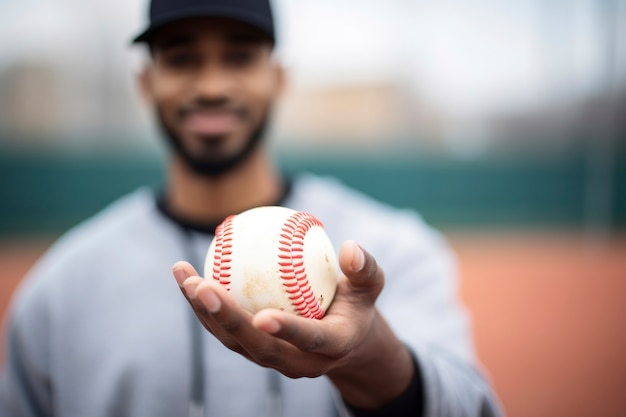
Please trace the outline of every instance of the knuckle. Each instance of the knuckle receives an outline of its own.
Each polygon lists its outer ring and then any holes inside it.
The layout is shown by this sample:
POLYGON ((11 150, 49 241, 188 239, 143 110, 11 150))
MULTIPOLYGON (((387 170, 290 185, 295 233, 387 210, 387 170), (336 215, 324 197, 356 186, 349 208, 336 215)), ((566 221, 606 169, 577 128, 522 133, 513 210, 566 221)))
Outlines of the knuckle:
POLYGON ((280 354, 274 350, 262 349, 258 349, 254 354, 254 358, 256 362, 264 366, 271 367, 276 367, 280 365, 282 361, 280 354))
POLYGON ((241 322, 237 320, 233 320, 221 323, 221 327, 228 333, 232 334, 236 334, 241 330, 242 326, 241 322))
POLYGON ((309 352, 317 352, 321 350, 324 346, 325 345, 324 340, 321 336, 322 335, 316 335, 313 339, 309 341, 307 345, 305 350, 309 352))

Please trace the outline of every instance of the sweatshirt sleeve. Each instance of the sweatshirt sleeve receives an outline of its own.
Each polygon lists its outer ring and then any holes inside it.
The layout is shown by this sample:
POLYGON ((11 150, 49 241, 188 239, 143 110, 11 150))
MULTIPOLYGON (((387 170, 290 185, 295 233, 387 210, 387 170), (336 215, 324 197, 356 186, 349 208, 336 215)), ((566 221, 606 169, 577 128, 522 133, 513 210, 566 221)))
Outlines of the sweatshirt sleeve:
POLYGON ((430 357, 430 361, 423 361, 406 391, 397 399, 378 410, 361 410, 344 403, 340 405, 340 416, 345 417, 416 417, 420 416, 429 417, 499 417, 503 415, 497 400, 493 396, 489 386, 479 373, 464 369, 463 365, 457 367, 453 364, 454 360, 447 359, 439 360, 434 357, 430 357), (428 386, 424 386, 424 380, 428 380, 428 386))
POLYGON ((29 417, 51 416, 53 410, 50 384, 49 371, 48 315, 41 291, 36 287, 29 285, 23 285, 13 299, 12 308, 5 323, 4 348, 5 355, 4 362, 0 371, 0 416, 29 417), (22 308, 28 303, 30 308, 22 308))
POLYGON ((422 352, 420 363, 421 374, 424 382, 423 389, 424 403, 425 407, 423 416, 428 417, 498 417, 503 415, 497 400, 493 394, 489 384, 481 373, 468 364, 461 361, 442 352, 422 352))

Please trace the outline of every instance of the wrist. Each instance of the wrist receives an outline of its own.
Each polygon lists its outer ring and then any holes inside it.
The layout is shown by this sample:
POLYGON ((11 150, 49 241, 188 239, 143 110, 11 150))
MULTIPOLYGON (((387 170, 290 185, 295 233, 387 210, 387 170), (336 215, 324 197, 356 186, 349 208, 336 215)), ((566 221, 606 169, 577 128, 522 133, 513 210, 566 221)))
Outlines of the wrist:
POLYGON ((378 409, 390 403, 402 395, 408 387, 415 375, 415 363, 409 350, 395 335, 381 316, 377 312, 374 324, 360 346, 351 353, 344 365, 328 373, 330 379, 340 392, 345 402, 356 408, 363 409, 378 409))

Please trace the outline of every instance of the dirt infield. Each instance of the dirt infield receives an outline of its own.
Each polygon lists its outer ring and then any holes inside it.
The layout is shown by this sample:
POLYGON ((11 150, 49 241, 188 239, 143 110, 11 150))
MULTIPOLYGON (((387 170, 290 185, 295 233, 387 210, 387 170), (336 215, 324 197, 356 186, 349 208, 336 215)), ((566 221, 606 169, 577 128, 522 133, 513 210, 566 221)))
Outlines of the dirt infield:
MULTIPOLYGON (((626 316, 626 236, 606 242, 589 241, 575 234, 519 233, 449 233, 449 238, 458 255, 462 278, 461 296, 472 314, 478 355, 489 373, 509 417, 583 417, 592 416, 615 417, 626 415, 626 396, 622 395, 626 384, 626 334, 623 323, 626 316)), ((27 269, 51 242, 49 238, 0 243, 0 315, 5 312, 11 293, 27 269)))
POLYGON ((626 239, 616 239, 610 242, 587 241, 576 235, 518 235, 452 236, 452 242, 459 255, 463 281, 461 295, 473 314, 477 348, 481 359, 487 367, 509 417, 572 417, 595 416, 611 417, 626 416, 626 398, 623 394, 626 383, 626 333, 623 328, 626 315, 626 239))

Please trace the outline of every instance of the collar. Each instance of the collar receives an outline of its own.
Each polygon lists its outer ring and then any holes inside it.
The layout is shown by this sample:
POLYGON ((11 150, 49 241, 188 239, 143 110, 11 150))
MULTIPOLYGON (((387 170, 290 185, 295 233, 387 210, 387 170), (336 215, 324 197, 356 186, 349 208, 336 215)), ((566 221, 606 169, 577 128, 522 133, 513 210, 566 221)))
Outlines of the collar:
MULTIPOLYGON (((186 230, 213 235, 217 226, 224 220, 222 219, 216 219, 215 221, 201 222, 193 221, 182 217, 173 211, 167 202, 164 189, 160 189, 156 194, 156 201, 155 201, 157 209, 162 215, 182 228, 186 230)), ((292 188, 292 182, 291 178, 285 178, 283 182, 283 190, 278 200, 267 205, 284 205, 291 194, 292 188)))

